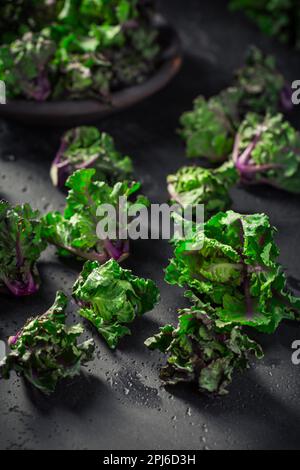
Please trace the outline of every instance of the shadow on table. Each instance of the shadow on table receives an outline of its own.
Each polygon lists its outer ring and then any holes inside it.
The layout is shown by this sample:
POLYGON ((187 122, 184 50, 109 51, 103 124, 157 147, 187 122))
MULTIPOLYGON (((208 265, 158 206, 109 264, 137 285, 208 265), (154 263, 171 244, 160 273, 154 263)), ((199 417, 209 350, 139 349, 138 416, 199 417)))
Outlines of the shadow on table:
POLYGON ((183 402, 188 405, 209 417, 209 422, 212 423, 211 418, 214 418, 216 426, 219 417, 223 422, 227 415, 231 425, 234 423, 240 427, 240 432, 243 437, 244 441, 254 443, 259 437, 259 443, 255 448, 267 449, 280 448, 291 448, 300 449, 300 444, 298 433, 300 422, 300 412, 289 406, 288 400, 285 402, 275 397, 252 377, 248 376, 246 380, 241 379, 235 381, 228 396, 220 397, 211 397, 201 396, 193 385, 189 384, 183 384, 176 387, 167 387, 167 391, 183 402), (252 391, 251 395, 247 391, 252 391))
POLYGON ((57 387, 55 392, 51 395, 45 395, 25 381, 24 382, 24 389, 28 399, 40 413, 46 415, 51 414, 52 410, 60 408, 79 414, 85 413, 88 409, 93 407, 95 401, 103 392, 103 390, 106 386, 99 378, 82 370, 80 375, 72 379, 67 379, 60 382, 57 387))

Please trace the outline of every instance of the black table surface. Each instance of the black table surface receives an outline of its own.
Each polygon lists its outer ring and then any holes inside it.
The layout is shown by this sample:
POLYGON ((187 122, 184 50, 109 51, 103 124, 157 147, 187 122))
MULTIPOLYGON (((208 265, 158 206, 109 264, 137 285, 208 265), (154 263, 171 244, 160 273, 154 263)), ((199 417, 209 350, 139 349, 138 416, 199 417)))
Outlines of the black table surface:
MULTIPOLYGON (((249 371, 235 377, 228 396, 220 398, 201 396, 192 385, 165 389, 160 386, 158 370, 164 359, 159 353, 147 351, 143 344, 144 340, 157 331, 159 326, 168 322, 176 323, 177 309, 186 305, 181 290, 167 285, 163 279, 163 271, 171 254, 169 243, 162 241, 139 241, 133 244, 131 257, 125 264, 137 274, 154 279, 160 287, 162 299, 159 306, 134 324, 132 336, 124 339, 116 352, 111 352, 91 328, 87 334, 95 338, 97 346, 96 358, 81 376, 59 386, 55 394, 48 399, 34 391, 14 375, 10 381, 0 381, 0 449, 104 449, 108 450, 245 449, 300 448, 300 368, 291 363, 291 343, 300 337, 299 325, 292 323, 283 324, 274 335, 255 335, 265 349, 265 359, 253 364, 249 371)), ((165 0, 160 2, 162 12, 178 30, 182 40, 185 57, 184 68, 168 88, 130 110, 97 123, 100 129, 110 132, 123 152, 132 155, 139 179, 143 182, 144 193, 154 202, 167 202, 166 176, 187 162, 182 143, 175 132, 180 114, 191 107, 192 100, 200 93, 210 96, 230 84, 234 68, 242 64, 248 44, 255 44, 276 56, 280 67, 289 80, 300 79, 299 55, 265 36, 240 13, 229 13, 223 1, 165 0)), ((27 128, 14 123, 0 122, 0 195, 12 203, 29 202, 43 212, 64 208, 64 195, 52 187, 49 177, 49 166, 59 143, 62 129, 27 128)), ((268 188, 256 188, 250 190, 236 189, 232 192, 235 210, 245 213, 266 212, 278 230, 277 240, 281 250, 280 258, 294 292, 300 294, 300 234, 299 227, 300 215, 299 198, 268 188)), ((56 290, 62 289, 69 294, 80 267, 77 263, 61 262, 53 249, 49 248, 42 257, 40 267, 43 283, 38 294, 30 298, 16 299, 1 296, 0 339, 6 338, 17 330, 29 316, 40 314, 52 304, 56 290)), ((294 125, 299 127, 299 113, 297 109, 291 116, 294 125)), ((71 304, 70 319, 74 316, 74 304, 71 304)))

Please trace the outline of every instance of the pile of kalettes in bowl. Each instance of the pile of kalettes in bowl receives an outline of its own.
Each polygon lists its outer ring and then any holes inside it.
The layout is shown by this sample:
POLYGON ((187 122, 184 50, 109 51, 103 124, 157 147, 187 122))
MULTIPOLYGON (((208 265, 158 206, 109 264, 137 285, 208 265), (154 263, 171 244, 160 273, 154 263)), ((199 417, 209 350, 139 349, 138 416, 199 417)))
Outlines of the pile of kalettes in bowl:
POLYGON ((86 99, 92 98, 107 101, 112 92, 142 83, 155 72, 160 57, 159 35, 154 19, 154 9, 151 1, 146 0, 2 0, 0 7, 0 79, 6 83, 8 99, 23 99, 39 101, 86 99))

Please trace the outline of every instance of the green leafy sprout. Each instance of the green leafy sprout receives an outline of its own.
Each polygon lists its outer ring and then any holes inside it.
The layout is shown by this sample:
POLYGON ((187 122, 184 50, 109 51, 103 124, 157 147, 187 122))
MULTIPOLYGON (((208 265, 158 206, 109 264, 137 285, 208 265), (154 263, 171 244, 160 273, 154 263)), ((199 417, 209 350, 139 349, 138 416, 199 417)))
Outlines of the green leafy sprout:
POLYGON ((264 33, 277 38, 283 43, 288 44, 298 49, 300 48, 300 18, 299 5, 297 0, 264 0, 263 2, 259 0, 230 0, 229 6, 233 11, 238 10, 244 10, 247 16, 255 22, 264 33))
POLYGON ((45 249, 47 244, 43 237, 43 233, 41 220, 39 212, 33 210, 29 204, 19 205, 14 207, 4 201, 0 201, 0 256, 1 260, 0 267, 0 286, 11 293, 16 296, 26 296, 36 293, 40 285, 40 279, 37 267, 37 263, 41 254, 45 249))
POLYGON ((228 209, 231 204, 231 199, 228 191, 237 183, 239 178, 238 173, 230 161, 215 169, 208 169, 197 166, 182 167, 175 175, 169 175, 167 180, 169 193, 172 201, 180 204, 185 209, 191 207, 194 209, 201 204, 205 205, 205 212, 206 218, 220 211, 228 209))
POLYGON ((56 245, 59 256, 73 256, 82 260, 94 260, 104 263, 111 258, 121 261, 129 256, 129 239, 119 235, 127 227, 117 226, 113 239, 98 233, 98 224, 102 221, 105 225, 108 217, 106 213, 98 214, 98 210, 101 206, 108 205, 115 209, 117 218, 120 205, 120 198, 124 198, 124 204, 120 218, 129 214, 129 209, 140 209, 148 206, 149 202, 144 196, 138 195, 134 201, 129 200, 140 190, 140 183, 119 182, 110 187, 106 182, 95 179, 96 170, 92 168, 75 171, 68 179, 66 185, 69 190, 66 202, 66 206, 63 215, 59 212, 51 212, 43 217, 43 237, 51 244, 56 245))
POLYGON ((300 133, 292 127, 290 123, 285 120, 281 114, 277 114, 273 115, 269 114, 263 117, 253 113, 249 113, 241 125, 237 133, 235 143, 233 155, 233 162, 240 175, 240 179, 243 184, 266 184, 293 193, 300 194, 300 133))
POLYGON ((68 177, 78 169, 96 168, 95 179, 105 181, 110 184, 115 184, 116 182, 129 179, 132 175, 133 171, 133 166, 131 158, 127 156, 123 156, 117 151, 112 137, 105 133, 100 132, 97 128, 88 126, 82 126, 68 131, 63 135, 60 148, 52 164, 50 174, 53 184, 59 188, 63 188, 68 177))
POLYGON ((232 326, 249 326, 265 333, 273 333, 282 320, 294 320, 299 317, 300 299, 293 297, 286 287, 286 278, 278 261, 279 251, 274 240, 274 230, 265 214, 241 215, 232 211, 224 213, 220 212, 204 224, 204 230, 195 230, 191 240, 175 240, 174 256, 166 270, 166 281, 170 284, 190 289, 213 313, 217 326, 223 327, 232 326))
POLYGON ((127 325, 133 322, 136 317, 140 317, 147 312, 152 310, 159 300, 159 292, 155 284, 152 280, 145 279, 134 276, 130 270, 122 269, 116 261, 112 260, 101 266, 98 262, 87 261, 79 278, 75 284, 73 290, 73 296, 81 308, 79 314, 91 323, 105 340, 111 349, 116 349, 120 339, 126 335, 130 334, 130 330, 127 325))
POLYGON ((11 372, 14 371, 43 393, 49 394, 54 392, 59 381, 68 378, 72 378, 80 373, 81 368, 93 359, 95 346, 92 338, 78 345, 78 339, 84 331, 81 325, 66 326, 66 310, 68 302, 67 298, 62 292, 58 292, 53 306, 44 314, 28 321, 19 333, 8 340, 11 351, 0 364, 0 378, 9 379, 11 372))
POLYGON ((246 115, 249 111, 264 115, 268 111, 273 114, 281 108, 290 109, 291 99, 286 97, 285 81, 282 75, 277 71, 275 62, 273 58, 265 55, 259 50, 253 47, 249 50, 245 66, 238 70, 235 75, 235 79, 232 86, 226 89, 219 94, 207 100, 201 96, 194 101, 194 107, 192 111, 185 112, 181 117, 180 121, 181 127, 179 132, 186 144, 186 152, 188 157, 203 157, 214 163, 221 162, 228 159, 233 149, 235 133, 246 115))
POLYGON ((203 304, 188 291, 187 296, 191 298, 193 303, 191 307, 179 311, 178 326, 166 325, 160 328, 160 332, 152 337, 146 340, 145 345, 151 350, 158 350, 168 356, 167 363, 160 371, 160 378, 165 385, 173 385, 183 382, 197 383, 200 392, 224 395, 228 393, 227 387, 232 381, 234 372, 243 370, 249 367, 249 358, 253 354, 259 359, 263 357, 262 349, 256 342, 252 340, 237 326, 226 327, 217 325, 215 318, 207 313, 207 306, 203 304))

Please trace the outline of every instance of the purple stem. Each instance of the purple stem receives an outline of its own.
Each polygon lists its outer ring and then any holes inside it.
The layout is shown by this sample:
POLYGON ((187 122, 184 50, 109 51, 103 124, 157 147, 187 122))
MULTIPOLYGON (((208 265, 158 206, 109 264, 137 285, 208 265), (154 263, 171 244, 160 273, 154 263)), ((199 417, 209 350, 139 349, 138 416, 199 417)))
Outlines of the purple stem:
POLYGON ((122 24, 122 30, 124 31, 132 29, 137 29, 139 25, 138 21, 134 19, 132 19, 127 21, 122 24))
POLYGON ((67 149, 68 145, 67 141, 63 138, 60 145, 59 149, 51 166, 50 174, 52 182, 55 187, 63 188, 68 177, 70 173, 69 165, 69 161, 61 161, 65 151, 67 149))
POLYGON ((102 243, 104 243, 104 247, 110 257, 117 261, 122 261, 128 257, 129 255, 129 242, 128 240, 120 241, 116 242, 116 245, 112 244, 114 243, 108 239, 107 239, 102 243))
POLYGON ((51 86, 45 70, 40 68, 40 72, 34 84, 34 86, 31 90, 28 86, 27 93, 29 97, 34 99, 39 102, 43 102, 46 101, 49 96, 51 92, 51 86))
POLYGON ((287 83, 282 89, 280 93, 280 102, 283 110, 287 112, 291 111, 293 109, 292 94, 292 90, 291 88, 287 83))
POLYGON ((9 337, 8 341, 8 345, 10 346, 14 346, 17 342, 21 335, 21 332, 19 332, 14 336, 9 337))
POLYGON ((235 140, 233 152, 233 160, 235 164, 238 162, 239 155, 239 151, 240 141, 241 139, 239 134, 237 133, 235 140))
POLYGON ((255 165, 241 165, 237 164, 237 168, 243 176, 251 175, 256 173, 258 172, 262 172, 270 170, 275 169, 283 168, 283 166, 279 164, 275 164, 255 165))
POLYGON ((38 283, 35 280, 30 271, 28 275, 26 282, 14 281, 12 282, 7 279, 4 279, 3 283, 4 282, 6 286, 12 294, 18 297, 28 296, 34 294, 38 291, 39 287, 38 283))
POLYGON ((249 276, 247 270, 247 266, 244 267, 246 267, 244 283, 244 287, 246 306, 246 316, 251 319, 254 315, 253 301, 252 300, 250 289, 250 281, 249 276))
POLYGON ((19 269, 23 266, 24 262, 24 258, 21 250, 20 241, 20 234, 18 231, 17 235, 16 246, 16 258, 17 262, 16 264, 18 269, 19 269))
POLYGON ((81 163, 83 164, 76 165, 76 170, 83 169, 85 169, 92 168, 97 160, 98 160, 99 156, 98 153, 96 156, 91 158, 89 161, 85 162, 81 163))
POLYGON ((246 317, 250 319, 254 316, 254 312, 253 301, 251 296, 250 287, 250 281, 248 269, 248 265, 245 263, 243 251, 243 247, 245 242, 244 231, 242 220, 239 220, 241 229, 240 232, 240 236, 242 248, 240 254, 242 261, 244 276, 244 284, 243 282, 246 307, 246 317))
POLYGON ((68 142, 63 138, 61 139, 61 143, 55 158, 53 162, 53 164, 59 164, 62 156, 63 156, 64 153, 68 146, 68 142))
POLYGON ((256 147, 259 142, 263 132, 263 126, 260 126, 258 131, 253 140, 239 157, 238 156, 237 162, 238 164, 243 165, 247 164, 249 161, 251 157, 251 155, 253 151, 256 147))
POLYGON ((109 258, 106 253, 99 253, 95 251, 89 252, 85 252, 70 246, 66 246, 59 244, 57 244, 57 246, 63 249, 68 251, 72 254, 80 258, 92 261, 97 261, 101 264, 104 264, 109 258))
POLYGON ((251 158, 253 150, 255 149, 261 138, 264 128, 263 126, 260 126, 254 139, 239 157, 239 149, 241 138, 239 134, 237 134, 234 147, 233 154, 233 160, 237 169, 239 172, 244 183, 251 182, 251 178, 257 173, 282 168, 282 165, 278 164, 273 164, 255 165, 251 164, 251 158))

